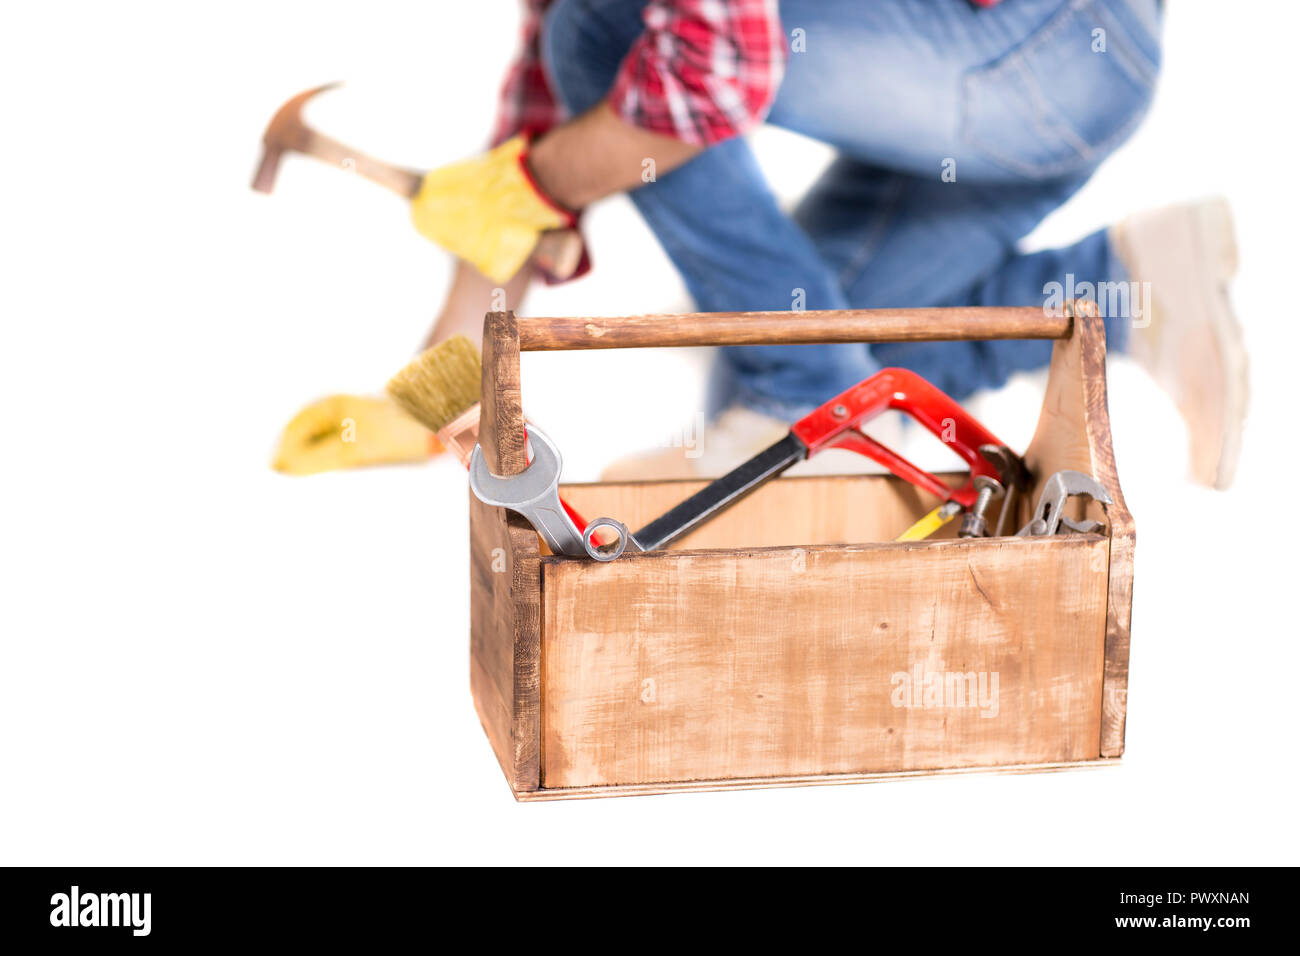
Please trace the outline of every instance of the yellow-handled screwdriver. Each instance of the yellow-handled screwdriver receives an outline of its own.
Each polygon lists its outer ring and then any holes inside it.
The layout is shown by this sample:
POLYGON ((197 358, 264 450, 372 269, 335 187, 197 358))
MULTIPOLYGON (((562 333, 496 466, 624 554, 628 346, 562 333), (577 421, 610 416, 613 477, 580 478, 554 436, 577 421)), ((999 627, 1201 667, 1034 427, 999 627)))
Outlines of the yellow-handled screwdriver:
POLYGON ((895 539, 895 541, 908 541, 921 540, 928 537, 959 514, 963 508, 957 501, 948 501, 941 504, 920 519, 895 539))

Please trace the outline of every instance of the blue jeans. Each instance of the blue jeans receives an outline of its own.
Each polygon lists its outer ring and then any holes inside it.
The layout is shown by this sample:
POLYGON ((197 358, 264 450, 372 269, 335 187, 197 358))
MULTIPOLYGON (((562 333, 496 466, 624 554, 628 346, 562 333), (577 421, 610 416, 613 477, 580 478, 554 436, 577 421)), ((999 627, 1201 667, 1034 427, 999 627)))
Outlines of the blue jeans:
MULTIPOLYGON (((788 35, 799 29, 804 52, 792 52, 769 122, 834 146, 837 158, 791 214, 781 209, 744 138, 724 142, 630 194, 703 311, 814 309, 1044 304, 1048 282, 1120 282, 1128 280, 1104 229, 1066 248, 1025 255, 1015 247, 1046 215, 1066 201, 1133 131, 1149 105, 1159 64, 1160 0, 1005 0, 991 9, 977 9, 966 0, 780 0, 782 23, 788 35)), ((710 412, 738 403, 790 420, 884 366, 911 368, 957 398, 1001 384, 1014 372, 1044 366, 1050 357, 1049 341, 983 341, 823 346, 739 347, 720 350, 710 386, 710 412)), ((603 99, 629 46, 642 31, 642 0, 556 0, 543 27, 543 58, 558 96, 574 114, 603 99)), ((1106 318, 1110 349, 1123 349, 1129 321, 1123 315, 1106 318)))

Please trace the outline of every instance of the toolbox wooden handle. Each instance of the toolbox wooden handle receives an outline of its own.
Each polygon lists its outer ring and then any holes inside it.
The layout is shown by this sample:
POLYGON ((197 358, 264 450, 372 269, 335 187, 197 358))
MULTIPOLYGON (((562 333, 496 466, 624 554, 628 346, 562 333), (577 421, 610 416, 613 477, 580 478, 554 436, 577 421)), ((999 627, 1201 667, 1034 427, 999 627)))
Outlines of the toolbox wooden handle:
POLYGON ((1070 336, 1072 320, 1065 310, 1051 311, 1032 306, 1016 308, 895 309, 785 312, 738 312, 640 315, 616 317, 538 317, 517 319, 520 351, 542 351, 622 348, 865 343, 916 341, 1010 339, 1062 339, 1070 336))

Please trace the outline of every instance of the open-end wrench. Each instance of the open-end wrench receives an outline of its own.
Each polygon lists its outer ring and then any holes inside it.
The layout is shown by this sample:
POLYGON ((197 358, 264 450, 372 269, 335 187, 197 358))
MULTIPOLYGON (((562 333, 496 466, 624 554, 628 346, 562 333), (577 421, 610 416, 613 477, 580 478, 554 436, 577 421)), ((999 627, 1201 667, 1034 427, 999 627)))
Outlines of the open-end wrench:
POLYGON ((1082 496, 1089 497, 1104 504, 1110 504, 1114 502, 1102 485, 1089 475, 1077 471, 1063 470, 1055 473, 1046 480, 1031 520, 1016 536, 1048 536, 1056 534, 1062 524, 1075 532, 1092 533, 1100 530, 1103 525, 1094 521, 1076 522, 1063 516, 1063 510, 1069 497, 1082 496))
POLYGON ((886 368, 835 397, 794 424, 786 436, 631 535, 626 527, 610 519, 598 519, 586 527, 587 538, 598 528, 619 534, 619 541, 602 547, 587 546, 587 553, 596 560, 611 561, 628 549, 652 552, 669 544, 798 462, 832 446, 858 452, 885 466, 888 470, 943 499, 969 508, 979 497, 973 480, 980 475, 997 480, 998 468, 978 451, 981 446, 1003 444, 950 397, 915 373, 902 369, 886 368), (907 413, 944 442, 968 463, 972 478, 955 489, 863 433, 859 426, 890 408, 907 413))
POLYGON ((543 538, 554 554, 581 556, 588 554, 585 542, 596 525, 622 527, 610 519, 600 518, 588 525, 585 532, 577 527, 559 498, 558 485, 562 464, 560 453, 555 445, 540 429, 528 424, 526 431, 532 447, 533 457, 525 470, 519 474, 505 477, 493 475, 487 467, 480 445, 475 445, 469 461, 470 486, 475 495, 486 504, 510 509, 524 516, 543 538))

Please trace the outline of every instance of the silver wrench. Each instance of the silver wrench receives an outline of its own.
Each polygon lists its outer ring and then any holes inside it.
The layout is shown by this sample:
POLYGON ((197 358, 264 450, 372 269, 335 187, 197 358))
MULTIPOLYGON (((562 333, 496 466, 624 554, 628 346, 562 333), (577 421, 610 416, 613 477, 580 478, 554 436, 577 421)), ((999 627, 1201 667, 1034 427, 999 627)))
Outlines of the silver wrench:
POLYGON ((533 458, 524 471, 516 475, 503 477, 492 474, 485 463, 480 445, 475 445, 469 463, 469 478, 472 491, 484 504, 506 508, 522 515, 533 525, 554 554, 586 556, 588 551, 585 541, 588 533, 598 526, 621 526, 607 518, 595 519, 585 530, 579 530, 560 502, 558 488, 562 459, 557 447, 540 429, 528 424, 526 431, 532 447, 533 458))
POLYGON ((1076 522, 1063 516, 1063 510, 1068 498, 1076 496, 1086 496, 1104 504, 1110 504, 1114 502, 1102 485, 1089 475, 1078 471, 1062 470, 1049 477, 1045 483, 1030 523, 1017 532, 1017 536, 1048 536, 1056 534, 1062 524, 1071 530, 1083 533, 1092 533, 1100 530, 1103 525, 1094 521, 1076 522))

